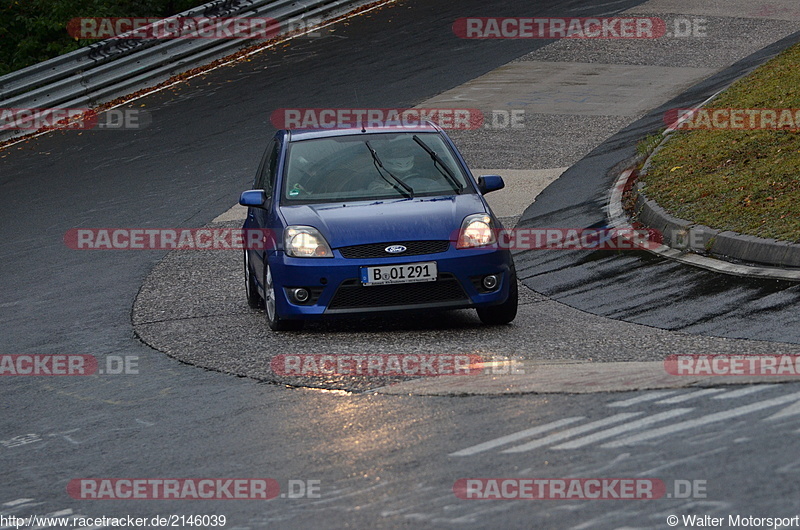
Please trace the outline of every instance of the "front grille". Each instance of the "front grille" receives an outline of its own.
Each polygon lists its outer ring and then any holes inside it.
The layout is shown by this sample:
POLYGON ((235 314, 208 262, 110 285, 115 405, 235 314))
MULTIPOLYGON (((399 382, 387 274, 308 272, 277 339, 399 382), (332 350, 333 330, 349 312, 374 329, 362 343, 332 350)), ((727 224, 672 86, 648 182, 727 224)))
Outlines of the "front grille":
POLYGON ((395 256, 400 257, 419 255, 440 253, 445 252, 449 249, 450 241, 446 240, 435 240, 431 241, 412 241, 392 243, 378 243, 344 247, 339 249, 344 258, 353 259, 363 259, 382 258, 395 256), (405 252, 398 254, 391 254, 385 251, 386 247, 403 244, 407 249, 405 252))
POLYGON ((435 282, 428 282, 372 286, 364 287, 358 279, 345 280, 339 287, 328 307, 329 310, 344 309, 373 308, 399 306, 407 306, 448 302, 470 302, 460 283, 452 274, 442 273, 435 282))

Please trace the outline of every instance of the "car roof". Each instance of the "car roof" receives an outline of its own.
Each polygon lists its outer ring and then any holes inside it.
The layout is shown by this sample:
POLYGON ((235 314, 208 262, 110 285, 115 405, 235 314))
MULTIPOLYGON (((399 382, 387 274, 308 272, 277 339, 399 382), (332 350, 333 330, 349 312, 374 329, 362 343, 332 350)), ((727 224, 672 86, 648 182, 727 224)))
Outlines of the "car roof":
POLYGON ((311 139, 335 137, 353 135, 367 135, 397 133, 420 132, 440 132, 441 130, 438 126, 428 123, 428 124, 411 127, 395 126, 369 127, 363 128, 357 127, 326 129, 294 129, 287 131, 287 135, 288 141, 293 142, 311 139))

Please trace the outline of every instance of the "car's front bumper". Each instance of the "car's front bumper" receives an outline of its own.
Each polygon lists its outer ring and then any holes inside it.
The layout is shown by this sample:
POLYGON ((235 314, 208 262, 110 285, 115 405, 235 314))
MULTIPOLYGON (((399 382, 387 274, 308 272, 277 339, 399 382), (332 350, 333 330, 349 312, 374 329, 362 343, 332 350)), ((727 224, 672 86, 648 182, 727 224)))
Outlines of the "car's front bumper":
POLYGON ((277 310, 284 319, 312 319, 330 316, 393 311, 411 311, 484 307, 503 303, 508 297, 512 263, 509 251, 490 247, 479 249, 457 250, 451 245, 446 252, 413 256, 365 259, 345 259, 338 250, 334 250, 335 258, 292 258, 277 250, 268 257, 275 284, 277 310), (413 263, 432 261, 437 262, 438 276, 437 281, 386 285, 362 286, 360 279, 360 267, 413 263), (312 293, 311 299, 303 305, 291 299, 290 289, 303 288, 312 293), (489 274, 500 275, 500 282, 494 290, 488 292, 481 287, 480 279, 489 274))

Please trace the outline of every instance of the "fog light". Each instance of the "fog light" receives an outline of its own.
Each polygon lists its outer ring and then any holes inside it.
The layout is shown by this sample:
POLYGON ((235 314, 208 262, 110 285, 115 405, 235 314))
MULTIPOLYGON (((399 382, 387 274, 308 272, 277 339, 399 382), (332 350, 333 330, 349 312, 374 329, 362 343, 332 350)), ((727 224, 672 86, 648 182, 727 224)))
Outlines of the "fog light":
POLYGON ((488 290, 494 290, 497 286, 499 282, 499 279, 497 275, 488 275, 483 278, 482 283, 483 287, 488 290))
POLYGON ((306 303, 309 299, 310 295, 307 289, 303 288, 296 288, 291 290, 291 294, 295 301, 299 303, 306 303))

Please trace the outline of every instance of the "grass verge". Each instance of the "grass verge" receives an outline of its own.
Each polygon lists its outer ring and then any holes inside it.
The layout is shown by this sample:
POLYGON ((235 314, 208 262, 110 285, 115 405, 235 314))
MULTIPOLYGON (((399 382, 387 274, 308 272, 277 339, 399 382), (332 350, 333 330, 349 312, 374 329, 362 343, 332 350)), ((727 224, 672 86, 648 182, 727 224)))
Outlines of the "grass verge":
MULTIPOLYGON (((646 195, 676 216, 715 228, 768 238, 800 243, 800 130, 683 130, 673 133, 671 138, 653 158, 650 170, 642 179, 646 184, 646 195)), ((800 109, 800 44, 791 48, 734 84, 705 107, 717 109, 800 109)))

